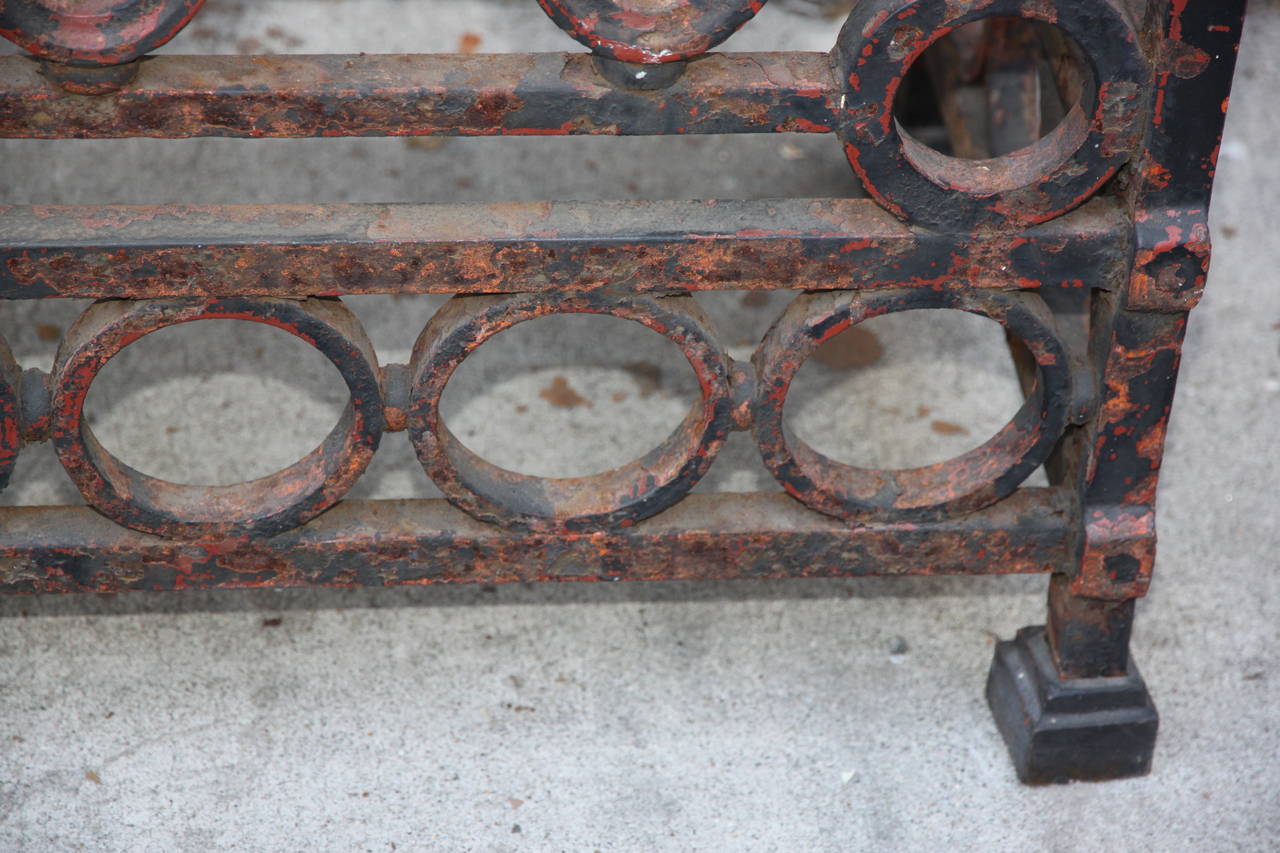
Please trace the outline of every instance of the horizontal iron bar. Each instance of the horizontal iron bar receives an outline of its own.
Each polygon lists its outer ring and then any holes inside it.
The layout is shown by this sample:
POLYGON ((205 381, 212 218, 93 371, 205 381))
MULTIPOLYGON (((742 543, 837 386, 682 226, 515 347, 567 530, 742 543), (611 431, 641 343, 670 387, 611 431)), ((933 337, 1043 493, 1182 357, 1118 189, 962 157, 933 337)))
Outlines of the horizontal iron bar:
POLYGON ((377 293, 488 293, 612 287, 638 292, 715 289, 834 289, 899 286, 996 288, 1112 287, 1123 281, 1131 254, 1132 227, 1114 201, 1098 199, 1063 217, 1022 231, 946 234, 907 227, 868 199, 779 199, 746 201, 567 202, 416 205, 330 205, 79 207, 0 206, 0 298, 128 298, 248 295, 296 296, 377 293))
POLYGON ((840 94, 826 53, 712 53, 691 61, 672 86, 654 91, 632 91, 613 86, 600 75, 590 54, 157 56, 142 60, 136 79, 116 93, 88 96, 68 94, 40 73, 38 61, 18 56, 0 57, 0 137, 25 138, 406 136, 438 134, 467 136, 596 134, 627 135, 831 131, 840 94))
POLYGON ((987 509, 957 519, 927 524, 876 524, 852 527, 808 510, 784 494, 693 495, 662 514, 625 529, 601 533, 521 534, 482 524, 440 500, 345 501, 298 530, 262 541, 175 542, 121 528, 86 507, 0 508, 0 592, 96 592, 224 587, 273 587, 311 585, 393 586, 406 584, 570 580, 639 580, 1041 573, 1067 570, 1070 563, 1070 499, 1064 490, 1028 488, 987 509))

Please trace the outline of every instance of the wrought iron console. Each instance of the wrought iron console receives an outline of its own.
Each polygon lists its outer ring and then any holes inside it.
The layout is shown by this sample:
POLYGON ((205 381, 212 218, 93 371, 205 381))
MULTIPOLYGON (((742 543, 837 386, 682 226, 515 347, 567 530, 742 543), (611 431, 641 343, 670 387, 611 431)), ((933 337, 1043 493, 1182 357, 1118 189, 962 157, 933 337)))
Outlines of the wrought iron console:
POLYGON ((1155 557, 1155 490, 1186 320, 1201 294, 1209 261, 1208 203, 1245 0, 859 0, 829 53, 708 53, 758 11, 764 0, 538 0, 549 16, 591 52, 493 55, 148 56, 196 15, 203 0, 0 0, 0 32, 32 55, 0 57, 0 136, 30 138, 802 133, 834 133, 871 199, 450 205, 0 207, 0 297, 98 299, 64 335, 52 373, 20 368, 0 340, 0 488, 25 443, 50 441, 88 506, 0 509, 0 589, 31 593, 349 584, 1006 573, 1050 573, 1048 622, 997 646, 987 696, 1024 782, 1117 778, 1149 770, 1158 717, 1128 650, 1135 600, 1147 591, 1155 557), (351 390, 345 414, 320 448, 267 478, 221 488, 173 484, 131 469, 97 442, 82 415, 87 392, 105 362, 136 339, 160 328, 215 317, 269 324, 303 339, 330 359, 351 390), (534 317, 577 312, 628 318, 669 338, 694 367, 702 396, 672 436, 645 457, 598 476, 551 480, 507 472, 473 453, 441 421, 438 402, 454 368, 491 335, 534 317), (1027 401, 1003 430, 974 450, 939 464, 905 470, 864 470, 825 457, 783 427, 783 403, 799 367, 821 342, 870 317, 928 307, 971 312, 997 320, 1029 355, 1020 366, 1027 401), (421 333, 410 364, 381 364, 343 294, 454 293, 421 333), (724 288, 796 291, 748 364, 734 363, 689 293, 724 288), (343 501, 385 434, 404 430, 447 501, 343 501), (749 430, 786 494, 689 495, 731 430, 749 430), (952 151, 930 149, 895 118, 895 103, 917 60, 937 43, 926 64, 952 151), (985 110, 964 109, 960 89, 984 84, 985 110), (1042 464, 1050 486, 1019 487, 1042 464), (981 20, 980 38, 942 39, 981 20))

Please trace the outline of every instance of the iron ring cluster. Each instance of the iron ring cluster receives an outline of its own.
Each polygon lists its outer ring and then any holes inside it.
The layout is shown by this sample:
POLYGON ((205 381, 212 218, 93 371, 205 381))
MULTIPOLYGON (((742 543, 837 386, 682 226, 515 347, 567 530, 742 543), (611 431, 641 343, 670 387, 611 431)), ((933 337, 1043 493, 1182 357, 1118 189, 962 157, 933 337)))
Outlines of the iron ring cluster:
POLYGON ((1029 294, 981 293, 913 288, 862 293, 842 291, 803 294, 795 299, 771 328, 752 359, 757 373, 754 419, 755 438, 767 468, 791 495, 815 510, 847 520, 927 521, 984 507, 1008 495, 1047 459, 1066 425, 1073 386, 1066 354, 1044 302, 1029 294), (987 442, 963 455, 928 466, 899 470, 866 469, 845 464, 825 456, 791 433, 784 421, 785 403, 791 384, 805 360, 819 345, 850 327, 876 316, 903 311, 940 308, 966 311, 994 319, 1027 348, 1039 370, 1035 387, 1013 419, 987 442))
MULTIPOLYGON (((974 510, 1004 498, 1047 458, 1066 425, 1073 390, 1068 358, 1043 302, 1031 294, 914 289, 801 293, 777 319, 754 354, 755 387, 744 396, 741 377, 713 334, 709 320, 691 296, 620 296, 597 292, 454 297, 430 319, 415 345, 404 402, 386 396, 373 347, 354 316, 336 299, 233 298, 194 300, 113 300, 96 303, 66 332, 50 382, 50 432, 59 459, 89 504, 125 527, 175 538, 271 536, 303 524, 341 499, 367 467, 387 425, 387 411, 404 405, 404 424, 424 471, 454 505, 483 522, 546 533, 627 527, 680 501, 706 473, 731 430, 752 428, 766 467, 791 495, 815 510, 854 522, 873 520, 925 521, 974 510), (159 480, 130 468, 103 448, 83 419, 88 389, 107 361, 132 342, 165 326, 210 319, 233 319, 270 324, 305 340, 329 358, 345 381, 352 399, 339 422, 322 444, 298 462, 268 477, 229 486, 190 486, 159 480), (446 427, 439 404, 455 369, 484 342, 519 323, 542 317, 575 313, 613 316, 637 322, 671 340, 689 360, 701 388, 701 398, 667 439, 642 457, 602 474, 571 478, 535 477, 502 469, 472 452, 446 427), (983 445, 958 457, 920 468, 893 471, 857 468, 825 457, 791 434, 783 420, 788 389, 807 357, 824 341, 866 319, 888 313, 931 308, 969 311, 995 320, 1026 347, 1038 369, 1036 385, 1011 422, 983 445)), ((19 370, 0 341, 0 488, 6 480, 22 440, 19 370)))

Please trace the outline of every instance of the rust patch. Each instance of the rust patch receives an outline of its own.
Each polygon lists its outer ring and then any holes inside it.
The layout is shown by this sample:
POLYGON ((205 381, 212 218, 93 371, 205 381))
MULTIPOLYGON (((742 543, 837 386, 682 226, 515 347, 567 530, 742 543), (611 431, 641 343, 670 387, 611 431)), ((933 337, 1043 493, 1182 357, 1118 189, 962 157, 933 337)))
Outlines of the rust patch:
POLYGON ((1167 40, 1164 47, 1164 54, 1162 59, 1164 67, 1178 77, 1184 79, 1191 79, 1203 73, 1210 64, 1211 58, 1206 51, 1178 40, 1167 40))
POLYGON ((540 391, 539 396, 556 408, 573 408, 583 406, 591 407, 592 403, 574 390, 564 376, 556 375, 550 385, 540 391))
POLYGON ((959 424, 949 421, 940 419, 936 419, 931 422, 930 428, 933 432, 942 435, 955 435, 968 434, 969 430, 965 427, 959 424))

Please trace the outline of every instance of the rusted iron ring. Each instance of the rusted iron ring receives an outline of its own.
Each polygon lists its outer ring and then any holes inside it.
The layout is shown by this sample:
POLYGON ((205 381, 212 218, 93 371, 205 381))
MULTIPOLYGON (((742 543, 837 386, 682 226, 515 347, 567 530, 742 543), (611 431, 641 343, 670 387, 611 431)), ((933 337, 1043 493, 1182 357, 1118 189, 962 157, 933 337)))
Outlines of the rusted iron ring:
POLYGON ((0 0, 0 34, 37 56, 56 62, 82 66, 103 66, 124 64, 138 58, 169 41, 189 22, 203 4, 205 0, 0 0))
POLYGON ((71 327, 60 346, 52 377, 52 442, 66 471, 91 506, 120 524, 149 533, 186 538, 204 537, 271 536, 302 524, 336 503, 363 472, 378 446, 384 425, 378 368, 373 348, 354 315, 336 299, 217 298, 213 299, 113 300, 94 303, 71 327), (141 337, 166 326, 211 319, 233 319, 268 324, 302 339, 328 357, 348 385, 351 399, 340 420, 321 445, 293 464, 264 478, 227 486, 182 485, 155 478, 130 468, 102 447, 83 418, 83 406, 91 384, 110 358, 141 337))
POLYGON ((1012 222, 1027 224, 1049 219, 1083 203, 1127 160, 1141 135, 1150 72, 1128 17, 1115 0, 987 0, 983 2, 935 2, 931 0, 861 0, 853 10, 840 33, 833 57, 845 89, 838 132, 850 163, 869 193, 882 205, 900 217, 930 226, 969 229, 985 223, 1012 222), (1051 133, 1025 149, 987 160, 967 160, 943 155, 915 140, 894 119, 894 100, 911 64, 934 42, 961 26, 987 17, 1023 17, 1056 26, 1077 44, 1086 73, 1078 102, 1051 133))
POLYGON ((630 63, 652 64, 686 60, 704 53, 730 36, 762 8, 766 0, 538 0, 540 6, 558 26, 598 55, 630 63))
POLYGON ((409 435, 425 471, 453 504, 482 521, 537 531, 564 531, 626 526, 663 510, 685 496, 707 470, 730 430, 733 401, 728 360, 710 331, 710 323, 691 297, 644 297, 539 293, 508 296, 456 296, 436 314, 417 340, 412 365, 413 378, 408 417, 409 435), (665 336, 680 348, 696 374, 703 395, 669 438, 642 457, 605 473, 573 478, 545 478, 514 473, 490 463, 463 446, 440 417, 439 404, 448 381, 459 364, 486 340, 521 322, 555 314, 602 314, 635 321, 665 336))
POLYGON ((758 374, 755 410, 755 436, 766 466, 790 494, 815 510, 848 520, 928 521, 986 506, 1009 494, 1047 458, 1065 426, 1071 398, 1071 379, 1066 353, 1054 330, 1052 317, 1039 299, 1026 294, 974 293, 913 288, 860 293, 834 291, 799 295, 772 327, 752 359, 758 374), (962 310, 994 319, 1025 346, 1039 368, 1035 387, 1013 419, 986 443, 960 456, 928 466, 897 470, 866 469, 844 464, 823 455, 792 434, 784 422, 784 405, 792 382, 806 359, 819 345, 852 326, 876 316, 910 310, 941 308, 962 310))
POLYGON ((7 486, 19 451, 22 445, 22 432, 20 399, 21 375, 18 367, 6 342, 0 337, 0 492, 7 486))

